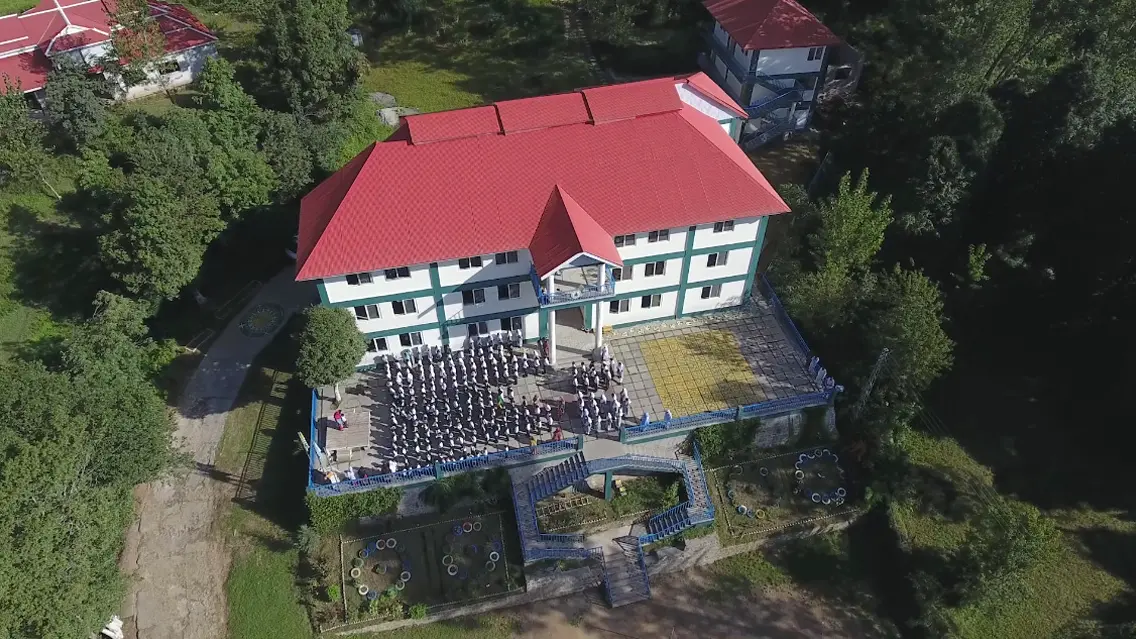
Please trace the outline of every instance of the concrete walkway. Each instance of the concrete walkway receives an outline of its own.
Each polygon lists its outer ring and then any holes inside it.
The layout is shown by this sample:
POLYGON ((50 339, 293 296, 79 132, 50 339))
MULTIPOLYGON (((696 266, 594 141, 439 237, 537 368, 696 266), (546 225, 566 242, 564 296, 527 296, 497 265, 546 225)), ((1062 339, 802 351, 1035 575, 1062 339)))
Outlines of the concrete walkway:
POLYGON ((293 283, 294 272, 290 267, 266 283, 218 337, 187 384, 178 409, 175 440, 182 451, 193 458, 191 470, 137 488, 135 494, 137 521, 129 530, 120 566, 131 582, 121 616, 126 622, 127 636, 145 639, 215 639, 226 636, 227 609, 224 590, 230 558, 220 520, 235 490, 227 478, 214 471, 213 463, 226 420, 253 359, 282 327, 291 314, 314 300, 315 287, 293 283), (263 326, 266 334, 249 337, 240 325, 253 309, 262 305, 279 312, 276 325, 263 326))

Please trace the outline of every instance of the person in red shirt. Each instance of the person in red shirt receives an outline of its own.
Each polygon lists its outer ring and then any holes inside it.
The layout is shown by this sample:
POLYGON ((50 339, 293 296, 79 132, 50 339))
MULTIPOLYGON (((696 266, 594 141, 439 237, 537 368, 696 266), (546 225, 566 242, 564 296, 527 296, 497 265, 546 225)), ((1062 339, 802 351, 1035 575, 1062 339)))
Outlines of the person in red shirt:
POLYGON ((337 409, 333 415, 333 419, 336 425, 337 429, 341 431, 346 428, 346 419, 344 414, 342 410, 337 409))
POLYGON ((553 432, 553 436, 552 437, 553 441, 562 441, 563 435, 562 429, 558 425, 553 432))

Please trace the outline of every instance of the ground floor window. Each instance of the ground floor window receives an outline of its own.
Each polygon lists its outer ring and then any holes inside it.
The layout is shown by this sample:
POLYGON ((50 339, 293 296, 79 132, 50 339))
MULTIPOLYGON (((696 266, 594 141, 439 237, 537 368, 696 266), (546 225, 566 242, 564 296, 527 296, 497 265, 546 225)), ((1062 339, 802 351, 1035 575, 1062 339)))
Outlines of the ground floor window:
POLYGON ((470 337, 475 337, 481 335, 488 335, 489 331, 487 322, 476 322, 467 324, 467 330, 470 337))
POLYGON ((703 299, 716 298, 721 296, 721 285, 719 284, 703 287, 701 290, 701 298, 703 299))
POLYGON ((158 67, 159 73, 165 75, 175 73, 181 70, 177 60, 168 60, 160 63, 158 67))
POLYGON ((642 297, 641 302, 642 308, 648 308, 659 307, 661 304, 661 294, 655 294, 653 295, 646 295, 642 297))
POLYGON ((501 319, 501 330, 505 331, 518 330, 522 330, 523 322, 522 316, 515 316, 501 319))
POLYGON ((629 312, 629 299, 624 299, 622 300, 614 300, 610 302, 609 309, 610 313, 615 314, 629 312))
POLYGON ((399 335, 400 344, 405 347, 417 346, 422 344, 422 337, 420 332, 412 332, 399 335))
POLYGON ((388 349, 386 338, 371 338, 367 340, 367 352, 371 352, 371 353, 387 351, 388 349))

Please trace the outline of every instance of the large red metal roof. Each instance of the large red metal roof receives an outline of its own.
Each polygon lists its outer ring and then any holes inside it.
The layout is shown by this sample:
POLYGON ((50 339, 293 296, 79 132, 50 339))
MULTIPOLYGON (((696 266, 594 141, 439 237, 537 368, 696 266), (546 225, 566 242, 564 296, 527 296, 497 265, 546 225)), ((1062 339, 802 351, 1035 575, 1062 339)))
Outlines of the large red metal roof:
MULTIPOLYGON (((486 123, 489 107, 476 107, 475 117, 463 110, 405 117, 399 140, 374 144, 302 199, 297 280, 309 280, 345 274, 541 246, 534 236, 556 190, 569 210, 584 212, 607 236, 787 212, 789 208, 718 122, 678 100, 674 77, 582 91, 590 109, 597 94, 603 106, 602 119, 505 134, 502 130, 438 141, 436 131, 444 130, 447 115, 454 117, 455 127, 468 134, 470 121, 486 123), (426 144, 418 138, 416 121, 429 117, 426 144), (664 106, 645 102, 647 95, 659 95, 664 106)), ((513 100, 505 111, 529 108, 513 100)))
POLYGON ((704 0, 704 5, 712 16, 733 39, 745 50, 758 50, 839 45, 840 39, 811 13, 794 0, 704 0))

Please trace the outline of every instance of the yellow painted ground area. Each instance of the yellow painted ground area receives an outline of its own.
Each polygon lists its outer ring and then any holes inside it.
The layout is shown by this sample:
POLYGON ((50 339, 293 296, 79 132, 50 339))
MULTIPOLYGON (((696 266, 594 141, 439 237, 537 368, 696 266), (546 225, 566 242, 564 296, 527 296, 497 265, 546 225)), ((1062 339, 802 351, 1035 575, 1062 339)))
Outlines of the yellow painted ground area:
POLYGON ((730 331, 716 330, 678 337, 657 339, 641 344, 641 350, 652 380, 664 406, 676 417, 764 401, 765 396, 748 364, 741 353, 737 339, 730 331))

